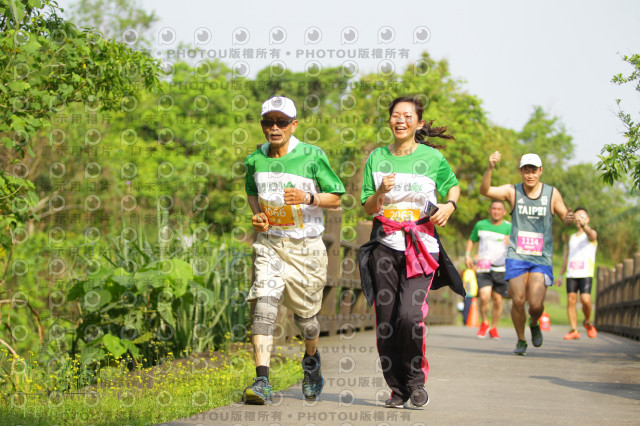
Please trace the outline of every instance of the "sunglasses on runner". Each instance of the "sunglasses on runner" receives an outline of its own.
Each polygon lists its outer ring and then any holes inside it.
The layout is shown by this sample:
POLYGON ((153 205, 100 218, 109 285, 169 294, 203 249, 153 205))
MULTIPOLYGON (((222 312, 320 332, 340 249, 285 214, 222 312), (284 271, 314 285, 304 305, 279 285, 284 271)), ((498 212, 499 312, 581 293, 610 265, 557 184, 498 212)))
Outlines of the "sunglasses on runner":
POLYGON ((290 120, 280 119, 276 120, 270 119, 262 119, 260 122, 263 127, 268 128, 272 128, 274 124, 278 126, 277 127, 282 129, 285 128, 293 122, 295 120, 290 120))

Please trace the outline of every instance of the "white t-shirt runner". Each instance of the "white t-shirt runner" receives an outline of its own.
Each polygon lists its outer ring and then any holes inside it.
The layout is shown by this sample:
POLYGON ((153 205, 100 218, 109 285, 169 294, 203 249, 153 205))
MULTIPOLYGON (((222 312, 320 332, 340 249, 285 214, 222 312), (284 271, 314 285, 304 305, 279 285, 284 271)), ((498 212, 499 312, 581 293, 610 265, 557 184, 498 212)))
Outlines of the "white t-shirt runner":
MULTIPOLYGON (((383 177, 396 172, 395 187, 385 196, 381 210, 372 216, 382 215, 399 222, 406 221, 415 221, 425 216, 425 209, 429 202, 437 204, 436 190, 444 198, 451 187, 456 186, 458 181, 451 168, 444 157, 438 150, 423 144, 419 144, 412 154, 404 156, 394 156, 387 147, 381 147, 372 151, 365 166, 361 196, 362 205, 372 195, 381 184, 383 177)), ((398 231, 382 238, 379 242, 395 250, 406 251, 404 231, 398 231)), ((417 232, 430 253, 439 253, 439 248, 436 239, 426 234, 417 232)))
POLYGON ((597 245, 597 241, 590 242, 585 232, 572 234, 569 240, 569 248, 567 270, 566 278, 593 278, 595 267, 595 261, 597 245))
POLYGON ((322 207, 306 205, 285 205, 284 200, 284 189, 290 187, 314 194, 321 193, 332 193, 340 195, 345 193, 344 186, 336 174, 331 168, 325 154, 320 148, 300 141, 292 135, 289 142, 287 155, 277 158, 268 158, 269 142, 265 144, 249 156, 245 162, 247 173, 245 179, 245 187, 247 195, 257 195, 263 212, 267 215, 271 226, 267 232, 269 234, 299 239, 320 236, 324 230, 324 221, 322 207))

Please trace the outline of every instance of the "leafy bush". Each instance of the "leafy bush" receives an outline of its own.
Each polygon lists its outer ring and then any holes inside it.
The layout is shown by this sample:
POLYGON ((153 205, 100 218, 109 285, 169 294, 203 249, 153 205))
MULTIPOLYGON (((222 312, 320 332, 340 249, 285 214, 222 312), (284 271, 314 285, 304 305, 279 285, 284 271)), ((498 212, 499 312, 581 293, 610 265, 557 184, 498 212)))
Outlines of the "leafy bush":
POLYGON ((102 256, 109 262, 105 264, 91 260, 86 261, 86 278, 75 280, 68 294, 68 301, 77 301, 79 319, 71 347, 71 355, 80 354, 81 363, 104 362, 108 353, 113 357, 129 357, 134 365, 149 366, 171 353, 178 357, 211 349, 217 349, 231 341, 246 339, 249 314, 246 293, 250 285, 250 255, 244 245, 221 242, 219 246, 200 242, 194 237, 177 234, 171 239, 163 240, 160 226, 159 244, 152 246, 140 231, 136 240, 132 238, 134 228, 128 228, 118 238, 112 238, 112 244, 102 256))

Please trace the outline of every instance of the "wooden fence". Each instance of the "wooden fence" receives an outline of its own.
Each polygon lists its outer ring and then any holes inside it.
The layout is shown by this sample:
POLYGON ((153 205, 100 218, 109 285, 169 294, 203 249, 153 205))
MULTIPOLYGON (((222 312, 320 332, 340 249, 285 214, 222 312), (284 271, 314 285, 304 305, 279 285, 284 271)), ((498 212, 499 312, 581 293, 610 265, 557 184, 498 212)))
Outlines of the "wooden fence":
MULTIPOLYGON (((328 272, 327 283, 324 291, 322 308, 318 316, 322 334, 331 336, 340 333, 347 333, 375 328, 375 315, 372 308, 368 305, 360 286, 360 276, 356 258, 359 247, 368 241, 372 226, 371 221, 359 222, 354 226, 343 224, 342 208, 325 210, 325 233, 323 237, 328 252, 328 272)), ((459 297, 447 287, 429 293, 429 313, 426 321, 427 325, 446 324, 454 324, 459 316, 456 306, 459 297)), ((280 345, 299 333, 293 322, 293 315, 281 305, 278 317, 278 324, 275 339, 280 345)))
POLYGON ((608 332, 635 339, 640 341, 640 253, 636 253, 633 259, 626 259, 614 268, 599 267, 597 272, 598 276, 595 322, 598 330, 608 332))

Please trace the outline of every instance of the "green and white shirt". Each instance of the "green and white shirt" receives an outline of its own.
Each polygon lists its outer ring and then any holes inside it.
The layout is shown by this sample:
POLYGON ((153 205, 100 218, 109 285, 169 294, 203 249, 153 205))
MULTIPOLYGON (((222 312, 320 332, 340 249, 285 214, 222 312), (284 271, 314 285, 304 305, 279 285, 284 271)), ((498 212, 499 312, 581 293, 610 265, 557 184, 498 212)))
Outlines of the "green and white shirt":
MULTIPOLYGON (((419 144, 412 154, 404 156, 394 156, 387 147, 381 147, 372 151, 366 163, 361 194, 362 205, 372 195, 381 184, 383 177, 396 172, 395 187, 385 195, 382 207, 373 217, 381 215, 397 221, 415 221, 425 216, 425 211, 428 203, 437 204, 437 197, 436 192, 445 197, 450 189, 458 184, 458 180, 444 157, 438 150, 423 144, 419 144)), ((406 250, 404 231, 398 231, 380 239, 380 243, 396 250, 402 251, 406 250)), ((436 239, 426 234, 418 233, 430 253, 440 252, 436 239)))
POLYGON ((488 218, 477 222, 474 227, 469 238, 476 244, 479 240, 478 253, 478 263, 476 272, 488 272, 492 271, 501 272, 505 272, 505 262, 508 246, 505 241, 508 243, 508 238, 510 235, 512 226, 510 222, 503 220, 501 224, 497 225, 492 223, 488 218))
POLYGON ((248 195, 257 195, 263 212, 268 216, 271 226, 267 233, 275 235, 296 238, 306 238, 320 236, 324 230, 324 221, 322 207, 306 205, 284 205, 284 189, 290 187, 299 189, 313 194, 324 193, 345 194, 344 186, 329 164, 328 158, 320 148, 300 141, 292 135, 289 141, 287 154, 279 158, 270 158, 268 155, 270 143, 266 143, 248 157, 245 163, 247 173, 245 179, 245 188, 248 195))

